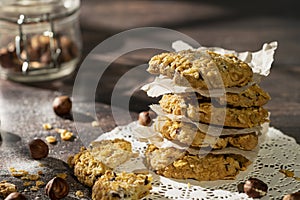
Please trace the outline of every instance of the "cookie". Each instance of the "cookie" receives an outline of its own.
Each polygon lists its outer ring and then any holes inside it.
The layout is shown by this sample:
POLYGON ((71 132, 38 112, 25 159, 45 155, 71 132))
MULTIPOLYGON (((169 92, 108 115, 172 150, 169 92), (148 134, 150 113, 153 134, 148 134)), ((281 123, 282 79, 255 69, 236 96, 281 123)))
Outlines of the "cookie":
POLYGON ((235 154, 208 154, 204 157, 200 157, 196 155, 191 154, 186 151, 180 150, 173 147, 163 148, 158 148, 152 144, 150 144, 147 149, 145 153, 146 158, 149 168, 153 170, 159 175, 164 176, 168 178, 185 179, 194 179, 200 181, 225 180, 234 179, 240 171, 244 171, 252 163, 249 160, 241 155, 235 154))
POLYGON ((218 136, 212 136, 201 131, 197 128, 194 124, 180 121, 174 121, 166 118, 163 124, 161 121, 157 123, 162 123, 160 126, 156 126, 163 137, 173 141, 177 141, 184 144, 189 145, 193 147, 209 147, 213 149, 221 149, 232 146, 243 150, 252 150, 257 146, 258 142, 258 136, 255 132, 251 133, 235 135, 229 135, 217 137, 218 136))
POLYGON ((178 115, 184 115, 192 120, 210 124, 232 127, 241 128, 249 128, 253 127, 258 126, 268 121, 268 111, 262 107, 250 107, 246 108, 240 107, 217 107, 209 102, 197 103, 199 102, 190 102, 185 100, 183 96, 172 94, 163 95, 163 96, 159 103, 162 109, 167 113, 178 115))
POLYGON ((248 64, 240 60, 235 55, 221 55, 215 52, 199 50, 186 50, 178 52, 164 53, 152 57, 149 63, 148 72, 155 74, 162 74, 174 80, 177 85, 185 86, 200 89, 208 89, 238 87, 244 86, 252 81, 253 73, 248 64))
POLYGON ((132 152, 132 148, 131 143, 123 139, 115 139, 113 140, 106 140, 96 141, 92 143, 92 147, 89 149, 82 148, 81 151, 74 156, 70 157, 68 161, 69 166, 74 169, 74 174, 80 182, 90 187, 92 187, 97 179, 103 175, 107 170, 110 170, 124 163, 132 157, 136 156, 137 154, 132 152))
POLYGON ((126 199, 137 200, 147 196, 152 188, 152 177, 149 175, 129 173, 116 173, 112 171, 108 170, 107 172, 96 181, 92 189, 92 200, 117 200, 126 199))
POLYGON ((97 179, 103 175, 106 171, 110 169, 110 168, 100 161, 94 158, 90 151, 84 148, 81 148, 80 152, 73 156, 69 157, 68 162, 69 166, 74 169, 74 175, 77 177, 78 181, 85 185, 89 187, 92 187, 97 179))

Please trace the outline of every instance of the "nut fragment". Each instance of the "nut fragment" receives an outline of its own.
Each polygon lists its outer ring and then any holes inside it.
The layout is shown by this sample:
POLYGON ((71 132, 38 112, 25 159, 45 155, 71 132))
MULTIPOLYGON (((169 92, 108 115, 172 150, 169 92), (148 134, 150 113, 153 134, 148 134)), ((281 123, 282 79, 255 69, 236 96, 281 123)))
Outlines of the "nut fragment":
POLYGON ((250 178, 245 182, 244 187, 244 192, 250 197, 255 198, 259 198, 266 195, 268 190, 268 188, 267 184, 260 180, 256 178, 250 178))
POLYGON ((53 144, 57 142, 56 137, 52 136, 47 136, 46 139, 47 142, 51 144, 53 144))
POLYGON ((48 195, 51 200, 58 200, 63 198, 67 196, 69 192, 69 186, 67 182, 63 179, 58 177, 56 177, 52 179, 47 183, 45 190, 46 194, 48 195))
POLYGON ((151 123, 151 119, 149 111, 144 111, 139 113, 138 121, 140 125, 147 126, 151 123))
POLYGON ((60 173, 56 174, 56 176, 61 178, 65 180, 67 178, 67 174, 65 173, 60 173))
POLYGON ((47 123, 46 123, 42 125, 44 130, 51 130, 52 128, 51 124, 47 123))
POLYGON ((63 131, 60 135, 62 140, 67 141, 68 141, 73 137, 73 133, 68 131, 64 132, 63 131))
POLYGON ((29 143, 29 147, 31 155, 32 158, 38 160, 44 158, 46 158, 47 157, 49 152, 49 148, 48 146, 43 140, 39 139, 35 139, 29 143))
POLYGON ((67 96, 58 96, 60 97, 56 97, 53 102, 53 109, 55 113, 59 116, 64 116, 69 115, 72 107, 72 103, 71 99, 67 96))
POLYGON ((79 191, 76 191, 75 195, 80 198, 83 198, 84 197, 84 193, 82 191, 78 190, 79 191))
POLYGON ((9 195, 9 194, 17 191, 17 189, 15 185, 14 184, 3 181, 1 181, 0 184, 0 197, 5 197, 9 195))
POLYGON ((300 192, 296 192, 296 193, 289 194, 284 196, 282 200, 299 200, 300 198, 300 192))
POLYGON ((4 199, 7 200, 26 200, 26 199, 25 195, 22 194, 18 192, 14 192, 10 194, 4 199))

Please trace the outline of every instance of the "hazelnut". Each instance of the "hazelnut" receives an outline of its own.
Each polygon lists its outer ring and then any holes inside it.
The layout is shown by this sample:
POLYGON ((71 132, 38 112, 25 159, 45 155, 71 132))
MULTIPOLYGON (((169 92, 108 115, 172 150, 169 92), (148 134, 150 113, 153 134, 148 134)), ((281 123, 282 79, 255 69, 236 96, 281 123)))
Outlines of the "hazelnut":
POLYGON ((75 43, 72 43, 71 47, 70 48, 70 54, 73 56, 71 57, 75 57, 78 56, 79 52, 79 51, 75 43))
POLYGON ((50 50, 49 50, 45 52, 41 55, 40 59, 40 63, 41 62, 45 64, 49 64, 51 62, 52 58, 51 59, 51 54, 50 50))
POLYGON ((29 143, 29 147, 31 155, 32 158, 37 160, 47 157, 49 152, 49 148, 48 146, 43 140, 39 139, 35 139, 29 143))
POLYGON ((256 178, 250 178, 245 182, 244 187, 244 191, 249 197, 254 198, 259 198, 266 195, 268 190, 268 188, 267 184, 260 180, 256 178))
POLYGON ((283 197, 283 200, 299 200, 300 198, 300 191, 298 192, 286 195, 283 197))
POLYGON ((8 52, 12 53, 16 51, 16 48, 14 43, 12 42, 8 44, 7 47, 8 52))
POLYGON ((12 68, 13 66, 11 55, 10 51, 9 53, 7 49, 0 49, 0 65, 2 65, 2 67, 7 68, 12 68))
POLYGON ((71 99, 67 96, 58 96, 60 97, 56 97, 53 102, 53 109, 55 113, 59 116, 64 116, 69 115, 72 107, 72 103, 71 99))
POLYGON ((41 35, 38 37, 39 45, 39 49, 42 51, 44 51, 49 48, 50 40, 51 39, 47 36, 41 35))
POLYGON ((147 126, 151 123, 151 119, 149 111, 144 111, 139 113, 138 121, 140 125, 147 126))
POLYGON ((26 199, 25 195, 22 194, 18 192, 14 192, 10 194, 4 199, 7 200, 26 200, 26 199))
POLYGON ((47 184, 45 188, 45 191, 47 195, 48 195, 51 200, 58 200, 63 198, 67 196, 69 192, 69 187, 68 183, 63 179, 58 177, 54 177, 56 178, 51 179, 47 184))
POLYGON ((60 45, 64 48, 67 48, 71 46, 72 45, 72 41, 66 36, 61 36, 59 40, 60 41, 60 45))
POLYGON ((39 52, 32 48, 33 47, 28 46, 27 49, 28 50, 24 50, 20 53, 22 54, 20 55, 23 60, 36 61, 38 61, 40 57, 40 56, 39 52))
POLYGON ((69 48, 67 48, 63 46, 62 45, 61 54, 59 58, 59 61, 63 63, 63 62, 67 62, 73 59, 72 58, 72 57, 68 49, 69 48))

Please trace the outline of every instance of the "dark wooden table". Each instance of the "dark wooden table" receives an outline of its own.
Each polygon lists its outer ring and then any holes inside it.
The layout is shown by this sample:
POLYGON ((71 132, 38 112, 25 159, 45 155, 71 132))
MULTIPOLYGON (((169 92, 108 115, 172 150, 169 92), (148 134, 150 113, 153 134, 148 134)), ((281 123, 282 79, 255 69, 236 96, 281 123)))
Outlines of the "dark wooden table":
MULTIPOLYGON (((260 49, 263 43, 277 40, 279 44, 271 74, 262 83, 262 87, 271 94, 272 100, 265 106, 271 113, 271 125, 281 130, 286 134, 295 138, 300 144, 300 103, 299 99, 300 71, 300 17, 297 1, 283 1, 269 2, 253 1, 249 2, 223 1, 158 1, 93 1, 82 1, 81 25, 83 40, 83 58, 87 57, 89 52, 100 43, 109 37, 128 29, 147 26, 163 27, 179 31, 191 37, 204 46, 219 46, 240 51, 254 51, 260 49)), ((96 115, 93 114, 93 108, 89 98, 83 97, 76 102, 74 109, 77 119, 76 125, 72 120, 60 118, 53 113, 52 102, 55 97, 62 94, 71 95, 74 83, 77 74, 51 82, 26 85, 3 80, 0 81, 1 94, 0 103, 2 138, 0 149, 0 181, 5 179, 16 184, 19 191, 24 191, 23 181, 11 176, 8 170, 10 166, 19 169, 25 169, 33 173, 41 170, 45 173, 41 178, 45 183, 58 173, 64 172, 68 174, 68 180, 72 186, 70 194, 66 199, 74 199, 76 190, 84 191, 86 198, 89 199, 90 191, 76 181, 66 164, 67 157, 78 151, 80 147, 99 135, 103 132, 108 131, 117 125, 126 124, 136 119, 137 113, 148 108, 149 104, 158 100, 148 98, 143 92, 136 90, 132 92, 121 91, 117 92, 120 98, 130 99, 130 104, 118 104, 113 106, 117 108, 117 119, 112 115, 111 106, 112 94, 119 79, 136 66, 147 63, 150 57, 159 51, 154 49, 144 50, 127 53, 114 61, 104 73, 97 88, 95 97, 96 103, 96 115), (40 167, 39 162, 31 160, 27 147, 28 142, 35 137, 44 138, 49 135, 55 135, 54 131, 45 131, 41 126, 45 123, 51 123, 53 127, 64 128, 73 131, 76 137, 71 141, 59 141, 54 145, 50 145, 50 156, 41 161, 45 167, 40 167), (95 120, 99 121, 101 127, 93 127, 90 123, 95 120), (130 113, 126 112, 129 105, 130 113)), ((25 192, 29 199, 46 199, 42 188, 36 192, 29 191, 25 192)), ((128 87, 136 87, 148 80, 137 77, 128 80, 128 87)), ((112 46, 108 51, 117 48, 112 46)))

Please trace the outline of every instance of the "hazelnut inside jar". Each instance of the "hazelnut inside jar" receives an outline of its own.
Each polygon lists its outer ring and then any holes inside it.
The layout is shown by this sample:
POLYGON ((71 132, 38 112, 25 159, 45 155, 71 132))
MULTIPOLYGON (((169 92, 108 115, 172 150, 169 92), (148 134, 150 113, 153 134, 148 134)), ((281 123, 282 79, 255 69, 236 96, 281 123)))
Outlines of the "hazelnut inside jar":
POLYGON ((72 73, 76 68, 81 55, 81 50, 82 46, 81 35, 79 27, 79 14, 80 0, 73 0, 71 4, 69 0, 61 0, 63 1, 51 0, 46 2, 33 0, 21 1, 13 0, 0 2, 0 36, 0 72, 2 77, 19 82, 35 82, 52 80, 66 76, 72 73))

